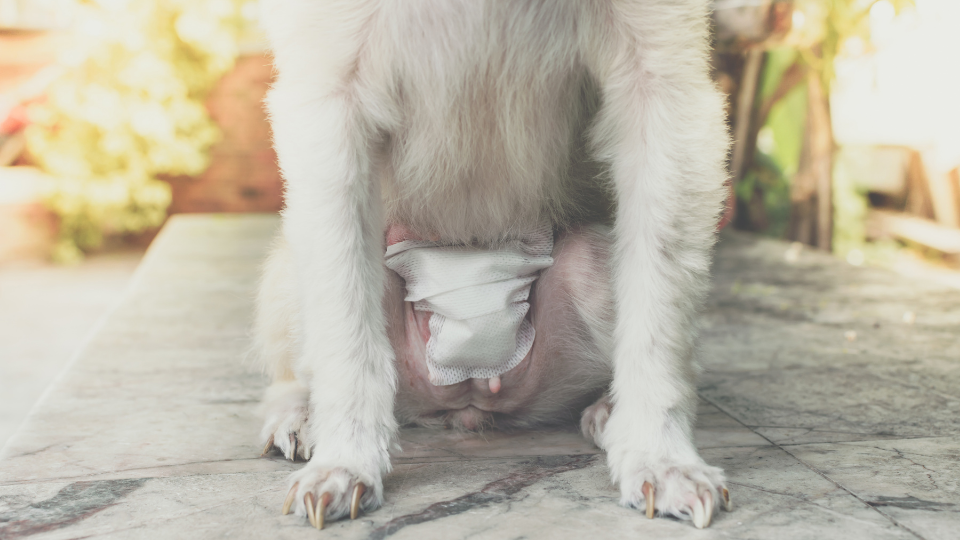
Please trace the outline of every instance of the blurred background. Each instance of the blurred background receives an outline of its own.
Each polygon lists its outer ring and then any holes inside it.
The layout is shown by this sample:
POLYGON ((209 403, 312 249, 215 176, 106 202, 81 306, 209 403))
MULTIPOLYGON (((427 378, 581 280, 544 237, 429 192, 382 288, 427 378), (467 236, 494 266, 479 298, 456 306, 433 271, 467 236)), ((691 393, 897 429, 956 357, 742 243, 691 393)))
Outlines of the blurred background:
MULTIPOLYGON (((0 447, 96 323, 121 296, 146 246, 170 214, 196 212, 276 212, 282 206, 282 189, 262 101, 273 72, 257 23, 256 0, 0 0, 0 447)), ((960 287, 960 0, 714 0, 714 77, 728 96, 728 111, 735 142, 730 158, 730 199, 723 225, 792 242, 788 255, 806 249, 829 251, 853 265, 875 265, 960 287)))

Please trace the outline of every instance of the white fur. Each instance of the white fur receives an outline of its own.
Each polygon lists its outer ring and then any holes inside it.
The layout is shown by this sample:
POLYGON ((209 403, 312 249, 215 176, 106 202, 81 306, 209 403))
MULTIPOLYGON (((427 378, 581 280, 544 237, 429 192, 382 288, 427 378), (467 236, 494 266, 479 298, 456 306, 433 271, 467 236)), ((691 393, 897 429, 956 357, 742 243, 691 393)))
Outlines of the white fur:
MULTIPOLYGON (((402 223, 423 236, 438 235, 446 241, 495 243, 548 219, 559 228, 596 213, 608 188, 616 201, 612 263, 615 322, 612 339, 597 331, 597 347, 610 353, 614 373, 609 417, 595 439, 607 452, 612 477, 621 487, 623 505, 639 505, 643 481, 655 484, 660 511, 694 518, 699 527, 708 522, 723 473, 701 461, 692 442, 695 315, 707 291, 710 255, 723 196, 727 144, 721 97, 707 76, 707 0, 561 0, 545 1, 411 0, 264 0, 264 18, 279 75, 267 101, 287 191, 283 227, 294 288, 272 284, 268 267, 260 313, 283 312, 297 321, 288 334, 299 354, 290 369, 309 386, 310 406, 307 436, 314 457, 293 479, 299 483, 298 513, 308 490, 329 489, 335 497, 330 517, 343 516, 350 487, 358 478, 372 487, 363 504, 372 509, 382 502, 381 476, 390 469, 388 450, 397 431, 393 408, 397 376, 381 303, 386 279, 381 261, 384 223, 402 223), (603 170, 601 177, 582 172, 603 170)), ((275 337, 285 335, 261 317, 261 339, 270 363, 290 353, 275 337)))
POLYGON ((293 461, 299 457, 309 461, 312 449, 308 443, 307 426, 309 415, 309 390, 298 381, 275 381, 268 390, 261 405, 260 411, 265 420, 260 439, 265 443, 270 440, 273 446, 280 450, 284 457, 293 461))

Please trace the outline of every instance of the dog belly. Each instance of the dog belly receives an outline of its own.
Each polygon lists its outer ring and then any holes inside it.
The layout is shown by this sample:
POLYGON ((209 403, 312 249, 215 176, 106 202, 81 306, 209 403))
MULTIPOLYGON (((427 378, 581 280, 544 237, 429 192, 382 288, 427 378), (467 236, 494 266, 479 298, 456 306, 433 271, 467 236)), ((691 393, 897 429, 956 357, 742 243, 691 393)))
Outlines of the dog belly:
MULTIPOLYGON (((414 310, 413 303, 404 301, 406 293, 403 279, 391 271, 385 302, 390 339, 396 354, 398 373, 397 415, 401 422, 475 429, 494 423, 500 426, 525 426, 577 419, 583 407, 608 385, 611 377, 609 354, 603 347, 609 333, 611 306, 607 265, 609 234, 605 227, 593 226, 558 233, 553 253, 554 264, 542 272, 531 288, 527 316, 535 331, 534 344, 520 363, 495 379, 468 379, 455 384, 440 386, 431 384, 427 366, 427 344, 430 339, 429 312, 414 310)), ((388 243, 397 230, 395 225, 388 232, 388 243)))
POLYGON ((577 19, 580 9, 575 2, 480 2, 458 1, 386 4, 380 16, 394 32, 380 36, 361 68, 370 90, 360 94, 371 101, 366 109, 384 111, 381 129, 387 136, 380 175, 385 211, 390 222, 403 223, 423 236, 434 235, 467 243, 473 240, 494 241, 501 235, 526 231, 545 221, 565 223, 593 198, 583 196, 583 178, 596 185, 596 170, 582 175, 578 168, 585 144, 585 129, 599 102, 590 77, 577 55, 577 19))

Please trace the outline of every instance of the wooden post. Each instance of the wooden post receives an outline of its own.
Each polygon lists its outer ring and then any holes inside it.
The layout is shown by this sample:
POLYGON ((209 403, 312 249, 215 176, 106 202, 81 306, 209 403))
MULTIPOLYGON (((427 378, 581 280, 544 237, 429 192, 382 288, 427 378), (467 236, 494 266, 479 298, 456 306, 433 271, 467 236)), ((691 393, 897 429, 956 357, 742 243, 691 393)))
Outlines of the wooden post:
POLYGON ((936 221, 947 227, 960 228, 960 208, 957 203, 960 199, 960 187, 954 182, 953 171, 944 171, 934 166, 935 161, 930 153, 921 153, 926 178, 931 197, 933 212, 936 221))
POLYGON ((808 79, 809 110, 811 117, 812 157, 817 190, 817 247, 826 251, 831 251, 832 247, 833 221, 832 172, 834 147, 828 97, 825 93, 819 77, 811 75, 808 79))
POLYGON ((748 160, 748 150, 752 150, 750 143, 751 121, 753 117, 755 101, 764 52, 759 48, 751 48, 745 54, 746 58, 737 96, 736 115, 734 123, 734 137, 730 171, 734 184, 741 179, 748 160))
POLYGON ((916 216, 929 219, 934 219, 934 211, 922 156, 920 152, 916 150, 910 150, 909 166, 907 175, 907 192, 906 211, 916 216))
POLYGON ((832 189, 833 143, 829 105, 818 74, 810 70, 807 76, 808 105, 804 139, 800 159, 800 167, 792 182, 791 193, 792 206, 789 233, 791 239, 829 251, 832 246, 833 218, 832 189))

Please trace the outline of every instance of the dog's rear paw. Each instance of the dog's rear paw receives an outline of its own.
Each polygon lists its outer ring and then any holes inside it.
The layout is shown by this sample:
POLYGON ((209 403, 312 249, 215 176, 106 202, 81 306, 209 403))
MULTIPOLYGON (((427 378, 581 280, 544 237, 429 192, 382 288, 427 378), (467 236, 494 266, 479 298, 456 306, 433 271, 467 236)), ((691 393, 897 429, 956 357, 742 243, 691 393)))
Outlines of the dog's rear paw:
POLYGON ((621 505, 633 508, 645 508, 647 517, 653 518, 656 511, 663 515, 670 515, 684 519, 691 519, 696 527, 701 529, 710 525, 715 512, 721 507, 730 512, 732 505, 721 469, 701 463, 696 464, 685 464, 663 463, 648 467, 643 467, 635 473, 625 475, 621 479, 621 505))
POLYGON ((605 393, 602 397, 583 411, 581 419, 581 432, 586 439, 592 442, 597 446, 602 448, 601 445, 600 435, 602 434, 612 409, 612 399, 605 393))
POLYGON ((296 515, 307 518, 311 525, 318 529, 323 529, 325 522, 342 518, 349 514, 351 519, 356 519, 361 511, 368 512, 380 507, 382 503, 382 484, 380 478, 351 471, 341 467, 327 468, 309 464, 289 478, 292 483, 282 507, 282 514, 287 515, 292 508, 296 515))
POLYGON ((312 455, 306 432, 308 424, 309 398, 309 391, 297 381, 274 383, 267 391, 261 407, 265 420, 260 439, 264 444, 262 456, 277 448, 285 458, 295 462, 298 457, 308 461, 312 455))

